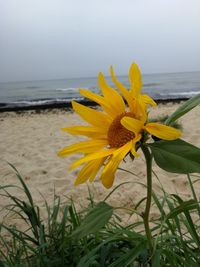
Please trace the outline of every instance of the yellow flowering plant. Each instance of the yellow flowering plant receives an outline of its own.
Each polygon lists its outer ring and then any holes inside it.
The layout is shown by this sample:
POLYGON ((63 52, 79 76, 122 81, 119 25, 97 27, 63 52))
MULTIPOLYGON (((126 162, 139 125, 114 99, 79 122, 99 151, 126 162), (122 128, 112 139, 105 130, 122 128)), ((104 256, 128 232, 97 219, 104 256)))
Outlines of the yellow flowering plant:
POLYGON ((121 161, 129 154, 132 158, 137 158, 140 154, 139 149, 143 152, 146 160, 147 178, 147 194, 145 212, 142 214, 150 255, 153 255, 154 245, 149 225, 149 216, 152 194, 152 158, 163 169, 170 172, 183 173, 187 173, 200 172, 200 149, 180 139, 181 131, 170 126, 175 121, 196 106, 200 104, 200 94, 186 102, 162 124, 155 122, 149 122, 147 109, 149 105, 153 107, 157 105, 150 96, 141 93, 142 83, 141 73, 137 64, 133 63, 130 68, 129 73, 130 88, 128 90, 116 77, 113 68, 110 68, 111 77, 116 89, 113 88, 108 85, 102 73, 98 74, 98 84, 102 94, 96 94, 84 89, 80 89, 80 94, 100 105, 101 111, 83 105, 75 101, 72 101, 72 106, 74 110, 82 119, 86 121, 87 125, 81 126, 64 127, 62 130, 74 135, 81 135, 87 137, 88 139, 66 147, 61 150, 57 155, 64 157, 74 153, 81 153, 83 156, 72 164, 70 170, 82 166, 75 181, 75 185, 94 180, 98 173, 100 174, 100 180, 105 187, 109 188, 113 185, 117 169, 121 161), (152 136, 158 138, 151 138, 152 136))
POLYGON ((132 64, 130 69, 129 76, 131 86, 129 91, 117 80, 111 66, 111 75, 114 82, 121 95, 107 84, 102 73, 99 73, 98 80, 102 95, 96 94, 83 89, 80 90, 80 94, 98 103, 101 107, 103 111, 98 111, 85 106, 72 100, 72 105, 75 112, 81 116, 88 124, 87 126, 76 126, 63 128, 63 130, 76 135, 84 135, 90 139, 67 147, 66 147, 59 152, 59 156, 67 156, 73 153, 81 152, 84 156, 72 164, 71 170, 83 164, 85 165, 81 169, 75 182, 76 185, 88 181, 93 181, 96 176, 98 171, 103 167, 100 177, 101 181, 106 188, 110 188, 113 184, 115 173, 119 164, 127 154, 131 153, 135 157, 139 156, 137 149, 148 140, 148 133, 161 139, 168 140, 173 140, 179 138, 181 134, 180 131, 169 126, 157 123, 148 123, 147 108, 148 104, 155 106, 156 104, 148 95, 144 95, 140 92, 142 85, 140 72, 137 64, 132 64), (125 100, 129 106, 126 108, 125 100))

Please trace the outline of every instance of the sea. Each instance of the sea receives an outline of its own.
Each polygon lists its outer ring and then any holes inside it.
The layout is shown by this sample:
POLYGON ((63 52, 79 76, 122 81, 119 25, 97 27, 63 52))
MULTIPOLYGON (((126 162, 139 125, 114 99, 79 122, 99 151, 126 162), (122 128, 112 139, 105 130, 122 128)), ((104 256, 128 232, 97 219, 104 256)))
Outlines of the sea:
MULTIPOLYGON (((20 109, 33 107, 53 107, 69 105, 72 99, 83 102, 88 100, 82 97, 79 93, 79 88, 84 88, 99 94, 99 90, 97 81, 97 77, 90 77, 88 78, 79 78, 63 79, 31 81, 10 82, 2 83, 0 81, 0 111, 20 109)), ((154 100, 172 100, 187 99, 200 93, 200 71, 195 72, 174 73, 154 74, 143 74, 143 83, 142 92, 150 95, 154 100)), ((118 80, 128 88, 130 85, 127 76, 118 76, 118 80)), ((110 77, 105 77, 110 86, 115 87, 110 77)))

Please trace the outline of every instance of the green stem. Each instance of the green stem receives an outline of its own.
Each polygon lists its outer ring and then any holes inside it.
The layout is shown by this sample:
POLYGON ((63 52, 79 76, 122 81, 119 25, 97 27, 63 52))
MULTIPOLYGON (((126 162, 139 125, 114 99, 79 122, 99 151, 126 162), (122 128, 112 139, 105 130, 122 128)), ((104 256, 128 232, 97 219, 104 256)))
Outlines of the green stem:
POLYGON ((152 193, 152 156, 148 148, 147 147, 142 145, 142 147, 141 147, 145 157, 146 163, 147 182, 147 194, 146 205, 145 210, 143 216, 145 230, 149 247, 150 255, 152 259, 153 251, 153 244, 151 232, 149 225, 149 217, 151 205, 152 193))

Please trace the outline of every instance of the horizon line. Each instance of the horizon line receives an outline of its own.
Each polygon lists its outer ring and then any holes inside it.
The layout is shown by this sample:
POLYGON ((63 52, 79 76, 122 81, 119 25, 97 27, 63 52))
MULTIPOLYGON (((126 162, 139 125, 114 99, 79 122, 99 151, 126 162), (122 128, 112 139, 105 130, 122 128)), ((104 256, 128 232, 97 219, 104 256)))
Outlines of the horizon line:
MULTIPOLYGON (((30 82, 50 81, 61 80, 79 79, 86 79, 97 78, 98 74, 95 76, 84 76, 78 77, 62 78, 39 79, 37 81, 36 79, 32 80, 16 80, 6 81, 2 82, 0 81, 1 84, 6 83, 13 83, 30 82)), ((187 73, 200 72, 200 70, 196 70, 192 71, 184 71, 166 72, 158 72, 146 73, 142 73, 142 77, 144 75, 154 75, 171 74, 176 74, 187 73)), ((117 75, 117 77, 123 77, 127 76, 128 78, 127 74, 119 74, 121 75, 117 75)), ((110 78, 112 77, 108 75, 104 75, 105 78, 110 78)))

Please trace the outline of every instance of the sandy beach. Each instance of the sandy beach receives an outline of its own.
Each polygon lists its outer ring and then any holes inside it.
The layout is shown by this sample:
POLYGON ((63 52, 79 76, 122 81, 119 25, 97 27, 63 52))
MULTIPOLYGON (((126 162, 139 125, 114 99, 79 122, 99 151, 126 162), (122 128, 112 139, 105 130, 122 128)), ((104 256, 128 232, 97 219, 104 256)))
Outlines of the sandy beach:
MULTIPOLYGON (((82 137, 72 136, 60 130, 62 127, 83 124, 83 121, 71 110, 51 109, 53 110, 14 112, 8 112, 0 113, 0 171, 0 176, 1 186, 10 184, 15 185, 19 185, 16 175, 7 162, 12 163, 17 169, 25 180, 34 197, 35 203, 41 207, 44 207, 44 197, 50 204, 53 199, 54 192, 61 197, 65 203, 71 198, 79 205, 87 205, 88 192, 88 188, 87 184, 73 186, 78 170, 70 172, 68 168, 74 160, 81 156, 77 154, 64 158, 59 158, 56 153, 64 147, 83 139, 82 137)), ((133 207, 142 198, 146 196, 146 189, 141 183, 146 184, 145 177, 145 166, 143 156, 133 161, 127 157, 125 161, 119 166, 135 173, 135 177, 120 170, 117 172, 114 186, 126 181, 132 182, 122 186, 109 198, 108 202, 115 206, 120 206, 133 207)), ((170 174, 162 170, 154 164, 154 169, 166 191, 171 193, 178 192, 182 197, 189 198, 191 195, 185 175, 170 174)), ((197 107, 179 120, 183 126, 183 130, 182 139, 199 147, 200 145, 200 108, 197 107)), ((160 104, 150 112, 150 117, 155 117, 159 115, 171 114, 181 104, 168 102, 170 103, 160 104)), ((97 178, 94 183, 90 185, 95 201, 101 201, 110 191, 104 188, 97 178)), ((153 179, 153 188, 156 193, 160 193, 160 188, 158 180, 155 176, 153 179)), ((23 192, 16 188, 11 190, 20 198, 24 197, 23 192)), ((4 207, 7 203, 6 199, 0 196, 0 208, 4 207)), ((198 196, 200 194, 200 183, 196 183, 195 188, 198 196)), ((154 210, 152 210, 152 216, 154 216, 154 210)))

